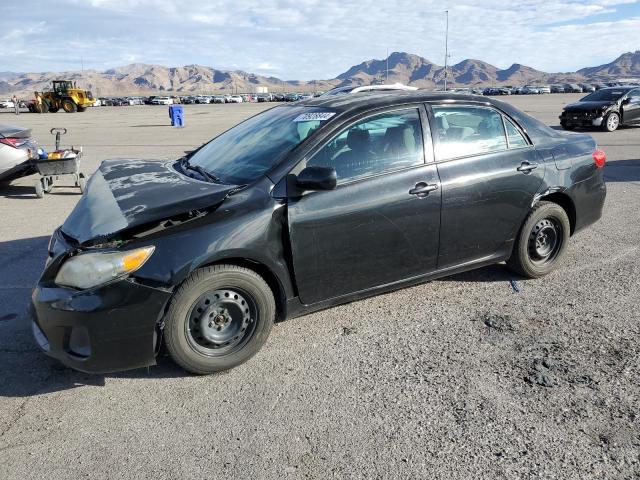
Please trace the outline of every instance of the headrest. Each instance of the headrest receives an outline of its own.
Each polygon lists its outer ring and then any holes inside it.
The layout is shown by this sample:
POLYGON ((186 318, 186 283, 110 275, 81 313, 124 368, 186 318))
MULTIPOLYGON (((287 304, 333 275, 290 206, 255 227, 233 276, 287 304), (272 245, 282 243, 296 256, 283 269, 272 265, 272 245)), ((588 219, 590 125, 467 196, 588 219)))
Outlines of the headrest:
POLYGON ((445 130, 449 128, 449 125, 447 120, 445 116, 441 116, 437 116, 436 119, 436 123, 438 128, 445 130))
POLYGON ((347 144, 350 149, 356 149, 361 148, 368 142, 369 138, 369 131, 367 130, 355 129, 351 129, 348 134, 347 139, 347 144))

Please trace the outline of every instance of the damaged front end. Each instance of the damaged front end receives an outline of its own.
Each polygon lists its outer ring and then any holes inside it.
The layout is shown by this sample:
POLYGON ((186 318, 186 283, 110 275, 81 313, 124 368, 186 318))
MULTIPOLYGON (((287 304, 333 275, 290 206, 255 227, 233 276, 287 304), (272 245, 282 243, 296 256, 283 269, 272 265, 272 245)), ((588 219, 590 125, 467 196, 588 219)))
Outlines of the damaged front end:
POLYGON ((237 186, 208 183, 187 177, 175 171, 171 164, 137 160, 117 160, 104 162, 90 180, 85 193, 63 225, 53 234, 44 271, 32 295, 32 330, 37 343, 44 352, 71 367, 85 372, 100 373, 136 368, 155 364, 155 356, 158 345, 159 329, 173 286, 147 280, 136 273, 153 254, 155 237, 162 232, 196 221, 216 209, 237 186))

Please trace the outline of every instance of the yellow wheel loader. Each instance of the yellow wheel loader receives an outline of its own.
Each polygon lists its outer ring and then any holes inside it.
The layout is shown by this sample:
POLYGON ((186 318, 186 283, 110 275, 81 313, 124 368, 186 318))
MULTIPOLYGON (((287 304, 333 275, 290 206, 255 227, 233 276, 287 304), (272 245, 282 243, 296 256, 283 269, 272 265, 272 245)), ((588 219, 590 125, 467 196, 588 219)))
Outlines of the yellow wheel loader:
POLYGON ((77 87, 75 83, 69 80, 53 80, 51 91, 46 91, 39 94, 41 101, 36 103, 35 108, 43 113, 49 112, 54 113, 62 108, 66 113, 83 112, 95 102, 91 92, 77 87))

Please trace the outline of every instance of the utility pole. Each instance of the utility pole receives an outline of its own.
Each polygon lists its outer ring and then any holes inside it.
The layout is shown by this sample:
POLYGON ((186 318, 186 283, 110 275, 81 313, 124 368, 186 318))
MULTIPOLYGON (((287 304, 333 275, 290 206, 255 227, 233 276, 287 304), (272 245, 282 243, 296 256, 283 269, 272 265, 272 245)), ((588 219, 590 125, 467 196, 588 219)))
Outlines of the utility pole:
POLYGON ((445 11, 446 15, 446 20, 445 43, 445 54, 444 77, 444 91, 447 91, 447 81, 448 69, 447 71, 448 63, 448 35, 449 23, 448 14, 449 14, 448 10, 445 11))
POLYGON ((386 82, 388 85, 389 69, 389 51, 387 47, 386 58, 386 82))

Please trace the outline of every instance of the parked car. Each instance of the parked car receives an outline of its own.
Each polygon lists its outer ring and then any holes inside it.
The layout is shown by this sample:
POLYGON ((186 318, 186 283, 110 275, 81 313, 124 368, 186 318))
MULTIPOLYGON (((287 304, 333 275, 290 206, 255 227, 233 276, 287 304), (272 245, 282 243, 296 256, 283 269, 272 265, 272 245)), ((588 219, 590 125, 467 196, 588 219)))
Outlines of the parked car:
POLYGON ((582 93, 582 89, 579 85, 575 84, 566 84, 564 85, 565 93, 582 93))
POLYGON ((212 102, 213 103, 219 103, 217 104, 225 103, 225 99, 224 96, 218 95, 217 95, 213 97, 212 102))
POLYGON ((228 103, 243 103, 243 97, 239 95, 233 95, 229 97, 228 103))
POLYGON ((0 181, 5 182, 33 172, 30 160, 36 158, 38 146, 31 136, 31 129, 6 124, 0 126, 0 181))
POLYGON ((266 341, 275 319, 280 320, 455 273, 503 261, 518 274, 530 278, 543 276, 560 266, 572 235, 600 219, 606 192, 602 168, 607 158, 589 135, 555 131, 509 104, 482 97, 420 91, 321 98, 270 108, 219 135, 199 149, 176 161, 112 160, 103 162, 91 179, 81 200, 50 240, 45 268, 32 294, 32 331, 40 348, 70 367, 89 372, 104 372, 153 365, 162 338, 175 362, 191 372, 205 374, 231 368, 251 358, 266 341))
POLYGON ((622 126, 640 125, 640 87, 608 87, 596 91, 581 99, 577 102, 565 106, 560 117, 560 125, 567 130, 572 130, 578 127, 600 127, 606 131, 611 132, 622 126))
POLYGON ((144 105, 144 100, 140 97, 129 97, 128 99, 129 105, 144 105))
POLYGON ((522 90, 522 94, 540 94, 540 91, 538 87, 534 86, 525 86, 522 90))
POLYGON ((113 100, 108 98, 100 98, 99 101, 100 99, 101 106, 113 106, 114 104, 113 100))
POLYGON ((492 96, 496 96, 511 95, 511 90, 508 89, 503 87, 490 87, 492 88, 487 88, 483 91, 483 95, 492 96))
POLYGON ((156 96, 158 97, 154 97, 151 101, 151 104, 156 105, 173 105, 174 103, 173 99, 171 97, 165 96, 156 96))
POLYGON ((551 88, 551 93, 565 93, 565 90, 563 85, 552 85, 551 88))
POLYGON ((550 86, 539 86, 538 89, 539 94, 549 94, 551 93, 551 89, 550 86))
POLYGON ((14 102, 11 100, 2 100, 4 101, 0 101, 0 108, 14 108, 14 102))
MULTIPOLYGON (((350 93, 355 93, 375 91, 413 91, 417 90, 417 87, 409 86, 399 83, 393 84, 367 85, 360 86, 353 85, 338 87, 332 89, 319 96, 325 97, 350 93)), ((298 98, 295 100, 286 100, 289 101, 295 101, 299 100, 300 94, 295 94, 298 98)))

